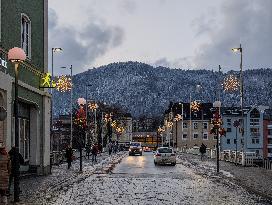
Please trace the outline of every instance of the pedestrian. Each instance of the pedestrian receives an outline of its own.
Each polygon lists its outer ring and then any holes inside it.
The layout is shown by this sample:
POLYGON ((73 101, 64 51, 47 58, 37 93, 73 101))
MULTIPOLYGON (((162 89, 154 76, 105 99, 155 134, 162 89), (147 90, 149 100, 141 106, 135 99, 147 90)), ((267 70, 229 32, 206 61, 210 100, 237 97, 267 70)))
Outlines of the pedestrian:
POLYGON ((72 164, 73 156, 73 151, 70 145, 67 145, 65 155, 68 165, 68 168, 69 170, 72 164))
POLYGON ((90 145, 91 144, 87 144, 86 149, 86 156, 89 160, 91 150, 90 145))
POLYGON ((203 142, 199 149, 201 156, 201 160, 203 160, 206 152, 206 145, 204 145, 203 142))
POLYGON ((94 144, 92 147, 92 162, 95 162, 93 161, 97 162, 97 158, 96 160, 98 152, 98 145, 94 144))
MULTIPOLYGON (((11 171, 9 177, 9 181, 8 192, 10 195, 10 192, 13 180, 15 175, 15 171, 16 171, 15 169, 16 165, 15 156, 16 150, 15 146, 12 146, 11 150, 8 152, 11 164, 11 171)), ((20 153, 18 151, 19 163, 19 168, 20 170, 20 165, 23 165, 24 163, 24 159, 20 153)))
POLYGON ((7 204, 7 199, 9 184, 9 177, 11 170, 11 163, 7 152, 2 142, 0 145, 0 204, 7 204))
POLYGON ((112 151, 112 146, 113 148, 112 142, 109 142, 108 147, 109 155, 111 155, 112 151))

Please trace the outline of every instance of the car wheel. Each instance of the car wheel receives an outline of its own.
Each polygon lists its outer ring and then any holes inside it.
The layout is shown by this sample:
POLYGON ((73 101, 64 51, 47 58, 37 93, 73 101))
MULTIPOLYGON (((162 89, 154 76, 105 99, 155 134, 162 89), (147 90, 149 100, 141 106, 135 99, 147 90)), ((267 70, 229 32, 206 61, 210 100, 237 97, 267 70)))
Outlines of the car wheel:
POLYGON ((142 156, 142 153, 140 153, 140 156, 142 156))
POLYGON ((129 155, 130 156, 131 156, 130 152, 129 155))
POLYGON ((177 163, 172 163, 172 166, 175 166, 176 164, 177 163))

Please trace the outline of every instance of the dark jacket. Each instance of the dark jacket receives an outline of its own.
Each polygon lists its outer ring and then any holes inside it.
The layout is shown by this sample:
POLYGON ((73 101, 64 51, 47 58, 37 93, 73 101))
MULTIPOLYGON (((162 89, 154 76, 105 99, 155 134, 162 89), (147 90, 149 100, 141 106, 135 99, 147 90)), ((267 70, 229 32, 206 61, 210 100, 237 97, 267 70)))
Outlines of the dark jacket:
POLYGON ((68 161, 72 161, 73 153, 73 152, 72 148, 68 147, 70 148, 66 148, 66 151, 65 156, 67 160, 68 161))
POLYGON ((203 144, 202 144, 199 150, 201 154, 202 152, 203 154, 206 153, 206 146, 203 144))
MULTIPOLYGON (((15 172, 15 168, 16 164, 15 159, 15 151, 16 151, 14 147, 12 147, 12 148, 8 153, 10 158, 11 164, 11 174, 14 174, 15 172)), ((23 165, 24 163, 24 159, 20 153, 18 153, 19 155, 19 161, 20 165, 23 165)))
POLYGON ((98 148, 95 144, 92 148, 92 153, 93 155, 97 155, 98 151, 98 148))

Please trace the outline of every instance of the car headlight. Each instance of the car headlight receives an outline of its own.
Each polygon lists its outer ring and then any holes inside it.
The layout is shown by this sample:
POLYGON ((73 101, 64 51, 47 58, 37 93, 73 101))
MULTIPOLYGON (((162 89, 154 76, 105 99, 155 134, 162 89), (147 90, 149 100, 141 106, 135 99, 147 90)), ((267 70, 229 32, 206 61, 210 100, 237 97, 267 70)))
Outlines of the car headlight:
POLYGON ((131 149, 128 150, 131 151, 131 149))
POLYGON ((142 149, 139 150, 142 151, 142 149))

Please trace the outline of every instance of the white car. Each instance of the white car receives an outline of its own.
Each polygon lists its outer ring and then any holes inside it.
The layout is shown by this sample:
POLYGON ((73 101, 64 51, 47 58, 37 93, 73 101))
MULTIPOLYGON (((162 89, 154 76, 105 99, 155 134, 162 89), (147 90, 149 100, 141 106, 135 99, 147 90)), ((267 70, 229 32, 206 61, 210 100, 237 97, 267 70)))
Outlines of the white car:
POLYGON ((172 148, 166 147, 159 147, 155 153, 154 154, 154 163, 155 165, 160 164, 170 164, 174 166, 176 165, 176 155, 172 148))

